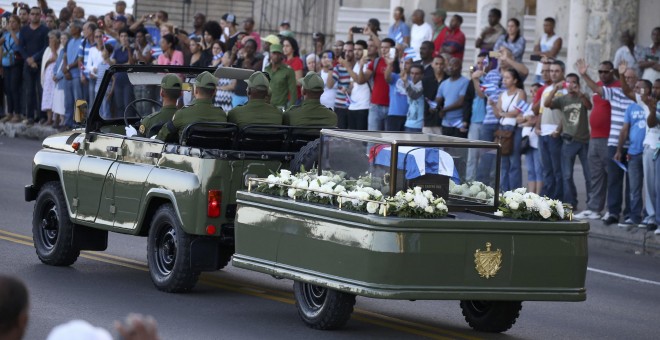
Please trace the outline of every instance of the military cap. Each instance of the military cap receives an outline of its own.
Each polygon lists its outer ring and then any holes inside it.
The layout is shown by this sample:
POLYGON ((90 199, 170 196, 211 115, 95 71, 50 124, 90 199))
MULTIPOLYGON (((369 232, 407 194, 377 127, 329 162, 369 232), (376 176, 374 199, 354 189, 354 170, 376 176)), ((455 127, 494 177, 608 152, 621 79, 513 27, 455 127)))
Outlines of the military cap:
POLYGON ((182 84, 180 79, 177 75, 170 73, 164 76, 161 81, 161 88, 167 90, 181 90, 182 88, 182 84))
POLYGON ((445 18, 447 17, 447 13, 446 10, 442 9, 436 9, 432 14, 432 15, 440 17, 445 18))
POLYGON ((277 52, 279 53, 283 53, 282 46, 279 44, 274 44, 270 46, 270 52, 273 53, 277 52))
POLYGON ((197 76, 195 80, 195 84, 194 85, 201 88, 214 89, 215 89, 217 85, 218 79, 211 74, 210 72, 206 71, 204 71, 197 76))
POLYGON ((246 82, 248 88, 260 89, 267 90, 269 87, 269 82, 266 76, 261 72, 254 72, 249 78, 246 82))
POLYGON ((325 86, 323 81, 319 74, 315 72, 311 71, 307 73, 305 77, 300 80, 300 82, 303 88, 307 90, 316 91, 321 91, 323 90, 325 86))

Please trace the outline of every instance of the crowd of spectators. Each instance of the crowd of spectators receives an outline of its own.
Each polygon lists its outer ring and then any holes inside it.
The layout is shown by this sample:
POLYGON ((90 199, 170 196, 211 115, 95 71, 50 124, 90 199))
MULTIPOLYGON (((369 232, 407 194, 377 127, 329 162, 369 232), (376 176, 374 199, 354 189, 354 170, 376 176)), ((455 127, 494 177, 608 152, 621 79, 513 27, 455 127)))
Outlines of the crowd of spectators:
MULTIPOLYGON (((474 38, 478 56, 474 65, 463 65, 466 38, 461 29, 463 19, 458 13, 448 18, 445 10, 439 9, 431 13, 433 25, 427 22, 423 9, 414 10, 408 23, 402 7, 396 7, 390 29, 383 33, 378 19, 369 19, 363 27, 350 27, 346 40, 326 41, 326 34, 313 32, 313 46, 300 46, 290 22, 281 21, 278 34, 260 37, 253 18, 239 18, 228 12, 217 21, 200 12, 193 16, 193 32, 187 32, 169 22, 165 10, 137 18, 125 12, 125 2, 117 1, 115 11, 102 16, 85 16, 85 11, 72 0, 57 14, 41 0, 36 7, 19 4, 3 15, 2 56, 6 110, 3 121, 73 127, 72 113, 79 98, 92 103, 105 70, 116 64, 145 64, 232 67, 263 71, 269 78, 268 102, 282 111, 301 104, 305 91, 300 84, 310 70, 320 74, 324 87, 319 102, 335 112, 339 129, 417 131, 488 141, 505 136, 514 141, 501 161, 501 190, 509 190, 527 185, 529 190, 569 203, 575 209, 582 208, 577 218, 603 218, 608 225, 655 227, 659 219, 658 158, 657 100, 660 96, 660 28, 653 29, 651 47, 636 46, 633 33, 621 33, 621 46, 611 62, 605 58, 598 66, 599 82, 590 79, 584 60, 574 66, 580 73, 567 73, 567 66, 558 58, 563 42, 555 31, 556 19, 544 18, 543 33, 535 43, 530 56, 539 62, 531 72, 524 64, 526 42, 518 18, 507 18, 505 27, 500 9, 490 9, 487 26, 474 38), (575 158, 580 158, 588 196, 584 207, 579 205, 573 177, 575 158), (528 92, 523 85, 530 74, 534 82, 528 92), (526 161, 527 183, 523 183, 522 160, 526 161), (594 95, 582 92, 588 87, 594 95)), ((115 74, 101 111, 105 118, 115 116, 135 97, 160 98, 148 88, 126 86, 127 78, 115 74)), ((245 81, 219 79, 214 104, 227 112, 252 100, 245 81)), ((467 180, 490 181, 494 167, 494 154, 471 151, 466 154, 467 180)))

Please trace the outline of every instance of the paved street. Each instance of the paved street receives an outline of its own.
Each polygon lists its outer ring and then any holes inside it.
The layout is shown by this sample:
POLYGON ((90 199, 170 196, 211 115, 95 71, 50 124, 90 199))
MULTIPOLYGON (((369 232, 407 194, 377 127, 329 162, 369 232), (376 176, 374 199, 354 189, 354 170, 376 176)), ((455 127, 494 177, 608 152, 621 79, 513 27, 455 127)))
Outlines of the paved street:
POLYGON ((72 267, 52 267, 41 264, 34 251, 31 238, 32 203, 23 202, 23 186, 31 181, 30 173, 32 157, 41 145, 38 141, 0 137, 0 272, 17 276, 27 283, 31 296, 31 319, 26 339, 44 339, 52 327, 72 319, 84 319, 95 325, 110 329, 113 322, 132 312, 151 314, 158 320, 162 339, 305 339, 344 338, 405 339, 409 338, 470 339, 657 339, 660 297, 660 258, 607 249, 590 241, 589 270, 587 274, 587 301, 578 303, 548 302, 524 302, 520 317, 511 330, 501 335, 473 332, 463 319, 457 301, 392 301, 358 298, 355 313, 345 329, 338 331, 315 331, 306 327, 298 317, 293 301, 291 282, 229 266, 226 270, 205 274, 193 293, 182 295, 167 294, 157 291, 151 282, 146 267, 146 239, 114 234, 110 235, 108 250, 101 253, 85 252, 72 267))

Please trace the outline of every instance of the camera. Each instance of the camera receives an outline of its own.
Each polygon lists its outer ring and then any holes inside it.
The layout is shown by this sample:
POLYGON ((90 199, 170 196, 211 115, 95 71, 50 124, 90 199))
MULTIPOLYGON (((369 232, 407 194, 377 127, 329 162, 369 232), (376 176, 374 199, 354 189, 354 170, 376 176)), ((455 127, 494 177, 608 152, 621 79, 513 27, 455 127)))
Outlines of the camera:
POLYGON ((540 55, 531 55, 530 58, 531 61, 540 61, 542 60, 542 56, 540 55))
POLYGON ((364 28, 362 27, 352 27, 351 30, 352 33, 364 33, 364 28))

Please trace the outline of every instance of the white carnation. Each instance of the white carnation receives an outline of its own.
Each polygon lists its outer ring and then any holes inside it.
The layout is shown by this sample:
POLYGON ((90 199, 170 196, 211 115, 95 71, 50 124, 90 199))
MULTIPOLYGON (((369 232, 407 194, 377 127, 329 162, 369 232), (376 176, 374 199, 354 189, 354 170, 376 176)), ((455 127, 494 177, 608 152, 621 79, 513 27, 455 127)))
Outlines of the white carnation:
POLYGON ((338 194, 346 192, 346 188, 345 187, 341 185, 337 185, 334 189, 334 193, 337 193, 338 194))
POLYGON ((414 198, 415 197, 412 193, 408 192, 406 193, 405 193, 404 197, 407 202, 411 202, 414 198))
POLYGON ((427 190, 423 192, 424 196, 429 200, 432 200, 433 198, 433 193, 429 190, 427 190))
POLYGON ((509 208, 511 208, 513 210, 517 210, 519 207, 519 203, 518 203, 514 201, 513 201, 508 204, 509 208))
POLYGON ((309 187, 309 183, 308 182, 304 180, 297 181, 296 188, 303 189, 307 189, 309 187))
POLYGON ((413 201, 414 202, 409 202, 408 205, 409 207, 413 208, 417 207, 417 204, 413 201))
POLYGON ((514 190, 514 192, 520 194, 520 195, 524 195, 527 191, 527 189, 523 187, 519 188, 518 188, 514 190))
POLYGON ((284 180, 289 180, 291 176, 291 171, 283 169, 280 172, 280 177, 284 180))
POLYGON ((422 208, 426 208, 427 207, 429 202, 428 201, 422 194, 418 194, 414 196, 414 201, 416 204, 417 205, 422 208))
POLYGON ((418 186, 417 185, 414 189, 414 193, 417 194, 421 194, 422 192, 422 188, 418 186))
POLYGON ((494 194, 494 189, 491 187, 486 187, 486 191, 488 195, 489 196, 493 196, 494 194))
POLYGON ((320 188, 320 184, 319 186, 318 180, 314 180, 309 183, 309 187, 308 188, 312 190, 319 190, 320 188))
POLYGON ((321 186, 322 185, 330 181, 330 177, 326 176, 319 176, 318 175, 317 180, 320 181, 321 186))
POLYGON ((485 191, 484 193, 483 191, 477 194, 476 198, 484 200, 487 199, 487 195, 485 191))
POLYGON ((533 211, 537 209, 537 208, 534 201, 531 199, 524 199, 524 202, 528 211, 533 211))
POLYGON ((379 209, 379 204, 374 202, 368 202, 366 206, 367 212, 371 214, 372 214, 376 213, 379 209))
POLYGON ((424 211, 428 213, 434 213, 434 210, 433 206, 427 206, 425 209, 424 207, 424 211))
POLYGON ((545 219, 548 219, 551 215, 551 211, 548 209, 544 209, 546 208, 539 210, 540 215, 545 219))
POLYGON ((469 188, 469 192, 471 197, 475 197, 481 190, 481 188, 477 185, 473 185, 469 188))
POLYGON ((436 203, 436 209, 440 211, 447 211, 447 207, 446 205, 442 203, 438 203, 437 205, 436 203))
POLYGON ((288 197, 293 198, 295 198, 295 196, 297 192, 298 191, 294 188, 289 188, 287 192, 288 197))

